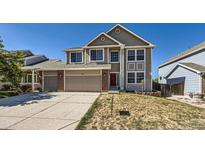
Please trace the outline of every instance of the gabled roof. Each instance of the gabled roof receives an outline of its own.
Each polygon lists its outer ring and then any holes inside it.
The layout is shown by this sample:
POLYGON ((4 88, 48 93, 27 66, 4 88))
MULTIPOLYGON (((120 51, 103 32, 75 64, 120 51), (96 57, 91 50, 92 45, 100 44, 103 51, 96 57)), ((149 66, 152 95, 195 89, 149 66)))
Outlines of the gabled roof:
POLYGON ((205 71, 205 66, 193 63, 180 63, 179 65, 186 67, 193 70, 194 71, 198 73, 204 73, 205 71))
POLYGON ((103 32, 104 33, 101 33, 98 35, 93 39, 85 45, 85 47, 89 46, 89 45, 101 36, 103 35, 116 43, 116 44, 121 45, 122 45, 122 43, 113 38, 107 34, 103 32))
POLYGON ((193 72, 197 73, 198 74, 205 73, 205 66, 194 63, 190 63, 188 62, 186 63, 180 63, 173 68, 166 76, 166 78, 170 76, 178 67, 182 67, 193 72))
POLYGON ((159 68, 160 68, 167 65, 177 61, 191 55, 196 53, 205 48, 205 41, 201 43, 183 52, 173 57, 164 63, 159 66, 159 68))
POLYGON ((120 24, 116 24, 116 25, 106 32, 107 34, 118 26, 126 31, 134 36, 147 43, 148 45, 153 46, 155 46, 153 44, 146 40, 141 37, 133 32, 126 28, 120 24))

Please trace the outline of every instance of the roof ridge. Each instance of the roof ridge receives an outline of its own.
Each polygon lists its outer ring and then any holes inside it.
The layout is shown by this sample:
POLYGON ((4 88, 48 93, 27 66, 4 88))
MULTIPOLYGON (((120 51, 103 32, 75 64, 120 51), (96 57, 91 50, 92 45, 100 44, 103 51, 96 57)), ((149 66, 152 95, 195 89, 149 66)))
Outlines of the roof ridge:
POLYGON ((159 68, 169 64, 180 59, 181 58, 182 58, 196 52, 199 50, 201 49, 199 48, 205 48, 205 41, 204 41, 200 43, 196 45, 195 45, 192 47, 185 50, 174 56, 170 58, 165 62, 160 65, 159 68))

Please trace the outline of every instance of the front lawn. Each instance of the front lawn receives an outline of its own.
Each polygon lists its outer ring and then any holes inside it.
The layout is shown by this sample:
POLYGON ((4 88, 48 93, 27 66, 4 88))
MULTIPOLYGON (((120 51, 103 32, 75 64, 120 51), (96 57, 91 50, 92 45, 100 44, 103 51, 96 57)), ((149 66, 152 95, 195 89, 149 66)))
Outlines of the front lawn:
POLYGON ((198 108, 187 104, 161 98, 128 93, 122 93, 120 94, 102 94, 96 101, 86 114, 81 120, 79 124, 76 129, 82 129, 117 130, 115 129, 124 130, 145 130, 152 129, 150 130, 161 129, 169 130, 178 129, 205 129, 205 109, 198 108), (124 115, 120 115, 118 111, 129 111, 130 116, 124 115))

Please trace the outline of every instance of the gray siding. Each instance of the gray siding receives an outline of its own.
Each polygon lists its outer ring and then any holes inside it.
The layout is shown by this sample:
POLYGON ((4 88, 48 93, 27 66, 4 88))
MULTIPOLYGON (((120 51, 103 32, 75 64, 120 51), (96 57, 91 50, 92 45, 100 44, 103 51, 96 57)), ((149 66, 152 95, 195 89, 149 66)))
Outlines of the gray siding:
POLYGON ((117 40, 122 43, 126 45, 127 46, 134 46, 143 45, 141 46, 145 45, 149 45, 147 43, 140 39, 134 36, 125 30, 121 28, 118 25, 117 27, 113 29, 113 30, 108 33, 108 35, 109 35, 117 40), (118 34, 114 31, 118 28, 120 29, 120 33, 118 34))
POLYGON ((171 79, 185 77, 184 89, 184 93, 187 94, 191 92, 198 93, 202 92, 201 91, 200 85, 201 83, 200 76, 197 74, 191 71, 181 67, 178 67, 168 78, 168 80, 171 79))
POLYGON ((101 35, 89 44, 88 46, 95 46, 110 45, 117 45, 119 44, 115 42, 103 34, 101 35), (103 36, 105 40, 102 41, 101 39, 103 36))
POLYGON ((165 79, 163 79, 165 75, 166 76, 178 63, 183 62, 190 62, 195 63, 200 65, 204 65, 205 67, 205 51, 201 52, 192 56, 186 58, 173 63, 165 66, 161 68, 159 68, 159 78, 161 75, 162 79, 160 82, 161 83, 167 83, 165 79))

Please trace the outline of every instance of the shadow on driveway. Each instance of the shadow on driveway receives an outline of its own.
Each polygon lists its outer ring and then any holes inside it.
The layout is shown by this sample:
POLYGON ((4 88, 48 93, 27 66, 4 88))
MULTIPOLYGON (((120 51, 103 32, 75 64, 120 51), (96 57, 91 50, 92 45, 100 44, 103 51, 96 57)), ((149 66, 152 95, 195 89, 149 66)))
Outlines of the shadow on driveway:
POLYGON ((0 99, 0 107, 9 107, 13 106, 22 105, 22 106, 32 104, 39 103, 39 100, 51 99, 52 98, 57 97, 57 95, 46 93, 26 93, 28 94, 18 95, 20 96, 15 96, 7 98, 0 99))

